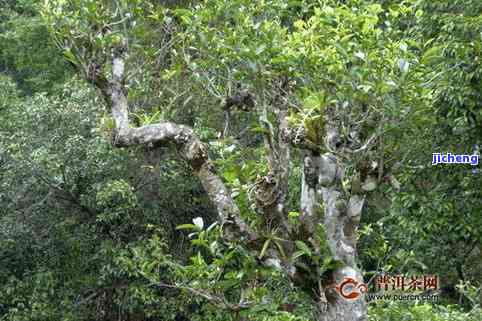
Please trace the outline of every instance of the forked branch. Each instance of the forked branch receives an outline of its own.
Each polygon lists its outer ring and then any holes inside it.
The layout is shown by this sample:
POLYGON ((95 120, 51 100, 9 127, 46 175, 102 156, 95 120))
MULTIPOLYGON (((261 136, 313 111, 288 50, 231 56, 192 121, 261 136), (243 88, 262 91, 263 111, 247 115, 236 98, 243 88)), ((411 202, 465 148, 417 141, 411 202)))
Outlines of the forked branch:
POLYGON ((172 145, 179 151, 185 161, 189 163, 194 173, 200 180, 210 199, 216 206, 220 222, 223 226, 227 237, 234 240, 243 237, 253 240, 257 237, 247 224, 242 220, 239 209, 231 196, 230 192, 216 172, 209 157, 206 144, 202 143, 190 127, 169 122, 163 122, 134 128, 129 125, 127 91, 124 85, 124 62, 122 50, 116 50, 112 63, 112 78, 109 82, 99 71, 88 74, 88 79, 100 89, 106 101, 110 107, 115 126, 113 136, 113 145, 117 147, 126 147, 144 144, 153 146, 172 145))

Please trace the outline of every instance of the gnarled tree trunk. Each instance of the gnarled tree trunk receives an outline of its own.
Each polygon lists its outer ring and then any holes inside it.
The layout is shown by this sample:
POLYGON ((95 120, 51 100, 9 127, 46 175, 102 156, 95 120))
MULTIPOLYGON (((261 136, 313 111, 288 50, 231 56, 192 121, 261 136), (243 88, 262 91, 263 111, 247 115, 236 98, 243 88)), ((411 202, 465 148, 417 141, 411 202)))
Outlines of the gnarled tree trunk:
MULTIPOLYGON (((342 188, 343 166, 336 158, 333 153, 319 154, 319 148, 303 149, 303 171, 300 219, 302 228, 299 233, 290 230, 286 214, 285 202, 287 198, 290 155, 290 148, 284 136, 289 130, 287 120, 287 110, 281 106, 275 106, 277 118, 277 131, 270 130, 271 137, 266 137, 265 142, 268 149, 268 160, 273 181, 266 180, 264 188, 269 188, 272 181, 276 184, 275 201, 265 212, 276 218, 277 224, 286 235, 285 252, 292 255, 296 236, 312 244, 317 251, 317 244, 314 235, 318 224, 322 224, 325 230, 328 244, 334 259, 343 262, 343 266, 331 272, 332 285, 337 285, 348 277, 362 282, 362 277, 356 266, 356 230, 365 198, 360 195, 346 195, 342 188), (323 215, 319 212, 323 208, 323 215)), ((194 173, 200 180, 208 196, 217 209, 220 223, 224 225, 225 237, 229 240, 255 240, 259 237, 242 219, 238 208, 231 196, 230 192, 216 172, 208 155, 206 146, 196 136, 191 128, 170 122, 166 122, 138 127, 131 127, 129 123, 126 88, 123 84, 124 78, 124 61, 121 53, 115 53, 112 65, 112 79, 108 80, 100 74, 90 74, 90 79, 102 92, 106 101, 110 106, 115 125, 113 136, 113 146, 120 147, 147 145, 150 149, 168 144, 177 148, 185 161, 189 163, 194 173)), ((367 319, 366 305, 363 299, 349 301, 342 297, 336 289, 327 285, 320 274, 318 282, 307 291, 315 294, 319 312, 318 321, 362 321, 367 319)), ((306 279, 301 278, 289 261, 283 261, 276 249, 268 253, 265 262, 271 259, 277 262, 294 282, 302 285, 306 279)), ((331 141, 336 141, 337 135, 336 128, 332 127, 327 130, 328 145, 337 148, 331 141)))
POLYGON ((348 191, 343 188, 342 183, 346 165, 335 155, 343 152, 336 123, 327 111, 325 118, 325 147, 330 151, 320 155, 318 149, 307 149, 305 144, 300 144, 306 148, 302 151, 303 163, 303 169, 301 203, 301 220, 303 232, 308 235, 315 233, 318 224, 322 225, 330 252, 334 260, 342 262, 342 266, 330 272, 328 285, 325 280, 322 288, 318 289, 320 309, 318 321, 362 321, 367 320, 367 306, 358 286, 364 287, 362 275, 356 266, 356 233, 365 199, 364 195, 356 194, 362 190, 354 190, 348 191), (340 286, 343 282, 350 279, 354 280, 352 290, 361 295, 355 298, 347 298, 341 295, 340 286))
MULTIPOLYGON (((344 266, 336 269, 333 273, 332 277, 334 284, 339 285, 345 280, 349 278, 356 280, 359 284, 363 283, 363 278, 356 265, 356 230, 359 222, 364 201, 364 197, 359 195, 344 195, 341 185, 344 171, 342 165, 338 163, 336 157, 332 154, 326 153, 320 159, 320 170, 318 194, 321 195, 324 208, 324 217, 323 222, 329 247, 335 259, 343 262, 344 266)), ((352 321, 359 321, 366 320, 366 305, 363 296, 350 300, 343 297, 339 291, 334 291, 331 288, 327 294, 328 302, 326 314, 320 316, 320 321, 333 321, 337 320, 352 321)))

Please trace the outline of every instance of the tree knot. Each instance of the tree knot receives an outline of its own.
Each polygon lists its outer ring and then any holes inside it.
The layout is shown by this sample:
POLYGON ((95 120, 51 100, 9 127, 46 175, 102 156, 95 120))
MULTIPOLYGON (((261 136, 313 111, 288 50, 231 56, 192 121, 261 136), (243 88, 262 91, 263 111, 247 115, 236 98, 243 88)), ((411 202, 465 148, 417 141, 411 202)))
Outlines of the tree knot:
POLYGON ((277 176, 273 173, 268 173, 268 175, 261 177, 256 181, 254 185, 255 193, 255 198, 257 206, 264 209, 272 206, 278 200, 281 195, 281 190, 280 192, 277 176))

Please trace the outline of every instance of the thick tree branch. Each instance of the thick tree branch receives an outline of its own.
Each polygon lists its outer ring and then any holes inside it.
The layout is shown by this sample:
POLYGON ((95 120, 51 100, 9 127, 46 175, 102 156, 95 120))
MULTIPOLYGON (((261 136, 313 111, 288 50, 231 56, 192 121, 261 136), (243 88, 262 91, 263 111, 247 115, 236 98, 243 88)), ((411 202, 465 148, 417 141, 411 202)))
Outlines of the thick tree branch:
POLYGON ((91 80, 101 91, 111 108, 111 113, 114 120, 115 127, 113 135, 113 145, 117 147, 126 147, 144 144, 155 147, 169 144, 175 147, 192 168, 194 173, 200 180, 210 199, 216 206, 220 222, 225 228, 226 236, 231 239, 238 239, 245 236, 250 240, 256 239, 256 235, 241 218, 239 209, 232 198, 229 190, 216 172, 209 157, 206 145, 200 141, 191 128, 170 122, 165 122, 134 128, 129 126, 128 109, 128 104, 125 85, 123 85, 124 77, 124 60, 120 49, 114 55, 112 66, 112 78, 109 82, 99 73, 90 74, 91 80))
POLYGON ((263 212, 266 218, 282 229, 283 233, 291 233, 291 227, 288 221, 286 203, 289 195, 288 186, 290 170, 290 145, 284 138, 284 134, 288 129, 288 107, 285 103, 284 96, 288 94, 289 84, 289 80, 285 78, 274 83, 274 96, 270 93, 265 96, 269 97, 269 104, 276 120, 273 123, 268 120, 268 103, 264 102, 262 113, 260 116, 260 122, 264 128, 263 136, 264 140, 264 145, 267 151, 268 175, 263 178, 263 184, 259 184, 257 190, 257 199, 258 206, 263 212), (263 197, 258 197, 259 194, 263 196, 266 194, 276 196, 268 198, 273 201, 269 203, 263 202, 263 197))

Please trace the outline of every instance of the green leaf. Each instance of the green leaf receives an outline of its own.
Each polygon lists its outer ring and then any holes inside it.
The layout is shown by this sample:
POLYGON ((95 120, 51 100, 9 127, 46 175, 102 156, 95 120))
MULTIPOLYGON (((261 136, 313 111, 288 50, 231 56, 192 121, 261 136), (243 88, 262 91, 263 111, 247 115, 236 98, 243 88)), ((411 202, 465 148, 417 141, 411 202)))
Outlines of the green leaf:
POLYGON ((259 259, 262 259, 264 255, 268 248, 271 241, 271 239, 267 239, 263 245, 262 249, 259 256, 259 259))
POLYGON ((258 55, 262 53, 266 48, 266 46, 267 45, 264 44, 260 45, 258 48, 257 46, 256 53, 257 55, 258 53, 258 55))
POLYGON ((199 228, 196 225, 192 224, 181 224, 176 227, 177 230, 190 229, 192 230, 193 229, 197 230, 199 228))
POLYGON ((75 56, 70 49, 66 50, 65 50, 63 54, 64 54, 65 58, 72 63, 77 66, 78 64, 78 62, 75 56))
POLYGON ((422 57, 421 59, 421 63, 426 65, 430 65, 437 62, 443 58, 442 52, 443 50, 443 46, 434 46, 426 51, 422 57))
POLYGON ((288 217, 292 218, 296 218, 300 216, 299 212, 296 212, 292 211, 288 213, 288 217))
POLYGON ((276 241, 274 241, 274 242, 278 249, 282 257, 286 257, 285 253, 282 246, 280 242, 276 241))
POLYGON ((292 260, 293 261, 294 261, 298 258, 304 255, 306 255, 305 251, 296 251, 293 253, 292 260))
POLYGON ((312 252, 308 245, 307 245, 302 241, 299 240, 295 241, 296 246, 307 255, 310 256, 312 255, 312 252))

